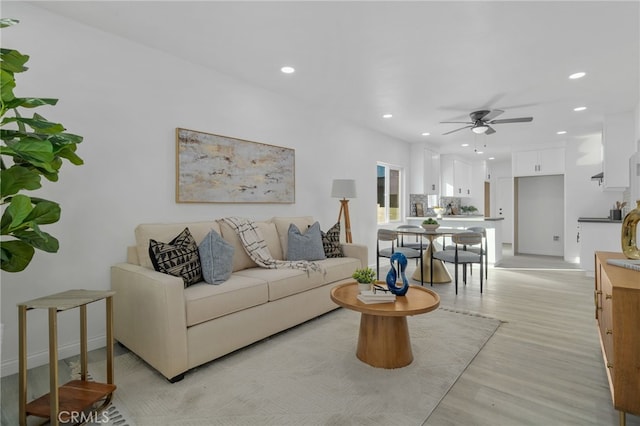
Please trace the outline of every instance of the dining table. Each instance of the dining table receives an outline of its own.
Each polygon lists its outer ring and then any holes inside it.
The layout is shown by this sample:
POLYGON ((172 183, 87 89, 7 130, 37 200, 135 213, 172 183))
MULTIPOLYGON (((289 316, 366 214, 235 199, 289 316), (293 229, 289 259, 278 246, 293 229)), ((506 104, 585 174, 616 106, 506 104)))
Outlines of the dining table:
MULTIPOLYGON (((395 230, 398 234, 415 236, 419 238, 428 238, 429 244, 425 244, 425 248, 420 250, 422 258, 422 268, 417 268, 412 275, 412 279, 418 281, 423 285, 426 279, 430 283, 431 273, 431 258, 432 250, 436 250, 434 242, 437 238, 449 236, 464 232, 469 232, 465 229, 453 228, 447 228, 439 227, 435 229, 431 229, 427 230, 423 228, 404 228, 402 227, 395 230)), ((432 283, 440 284, 452 282, 452 278, 445 265, 441 260, 433 259, 433 279, 432 283)))

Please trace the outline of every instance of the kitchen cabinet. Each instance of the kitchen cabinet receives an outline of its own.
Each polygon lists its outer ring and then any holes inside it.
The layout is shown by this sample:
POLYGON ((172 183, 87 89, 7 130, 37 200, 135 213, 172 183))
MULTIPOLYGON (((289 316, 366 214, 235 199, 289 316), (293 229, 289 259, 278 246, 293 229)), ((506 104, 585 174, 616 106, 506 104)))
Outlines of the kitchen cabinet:
POLYGON ((603 358, 613 402, 614 408, 620 412, 620 424, 625 425, 625 413, 640 414, 640 399, 638 395, 640 387, 640 325, 640 272, 608 264, 607 259, 624 259, 623 253, 605 252, 595 252, 595 288, 594 293, 595 315, 603 358))
POLYGON ((428 149, 424 149, 424 194, 437 195, 439 191, 440 183, 440 154, 428 149))
POLYGON ((581 269, 585 270, 587 276, 594 276, 594 253, 597 251, 621 251, 620 237, 621 221, 605 221, 604 217, 601 221, 591 220, 587 218, 580 218, 578 221, 578 234, 577 239, 579 244, 580 264, 581 269))
POLYGON ((442 195, 452 197, 470 197, 472 194, 471 190, 472 174, 472 169, 471 164, 462 160, 443 155, 441 158, 442 195))
POLYGON ((629 159, 635 151, 634 122, 633 113, 629 112, 628 113, 606 116, 604 121, 602 137, 603 149, 603 169, 604 175, 602 188, 605 190, 622 191, 628 188, 630 184, 629 177, 629 171, 624 167, 629 161, 629 159))
POLYGON ((553 175, 564 174, 564 148, 554 148, 552 149, 546 149, 542 150, 514 152, 512 156, 513 177, 522 176, 553 175))

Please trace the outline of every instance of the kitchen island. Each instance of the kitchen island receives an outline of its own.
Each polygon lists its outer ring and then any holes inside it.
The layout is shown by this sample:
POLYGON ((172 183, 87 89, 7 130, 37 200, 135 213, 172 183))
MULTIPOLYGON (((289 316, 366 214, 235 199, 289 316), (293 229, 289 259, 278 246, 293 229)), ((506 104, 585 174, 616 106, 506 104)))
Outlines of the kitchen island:
MULTIPOLYGON (((488 262, 495 265, 499 264, 502 257, 502 225, 504 217, 489 217, 470 215, 456 215, 452 216, 443 216, 440 220, 433 217, 406 217, 407 224, 420 226, 423 220, 431 218, 437 220, 441 227, 457 229, 465 229, 471 227, 482 227, 486 229, 487 235, 487 248, 488 262)), ((440 245, 443 242, 439 241, 440 245)))

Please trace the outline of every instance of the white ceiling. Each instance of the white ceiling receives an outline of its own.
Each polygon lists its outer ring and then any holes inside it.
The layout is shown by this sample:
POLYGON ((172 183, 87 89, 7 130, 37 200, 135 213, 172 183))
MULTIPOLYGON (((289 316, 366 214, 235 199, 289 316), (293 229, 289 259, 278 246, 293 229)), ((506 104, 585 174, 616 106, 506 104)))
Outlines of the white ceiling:
POLYGON ((140 43, 298 100, 377 131, 410 142, 426 142, 446 153, 469 154, 487 144, 481 159, 492 155, 504 159, 511 150, 567 143, 601 131, 604 116, 632 110, 638 105, 640 86, 640 2, 578 1, 559 2, 541 1, 476 1, 272 2, 220 2, 214 1, 176 2, 56 2, 32 2, 33 4, 140 43), (468 129, 442 136, 458 125, 438 123, 442 121, 466 121, 469 112, 480 109, 505 109, 499 119, 532 115, 534 122, 495 125, 496 134, 476 136, 468 129), (284 64, 296 67, 296 73, 287 76, 279 71, 284 64), (569 80, 568 75, 579 70, 588 74, 581 80, 569 80), (587 106, 587 111, 573 112, 577 106, 587 106), (382 119, 383 113, 393 113, 392 119, 382 119), (568 131, 563 137, 555 133, 560 130, 568 131))

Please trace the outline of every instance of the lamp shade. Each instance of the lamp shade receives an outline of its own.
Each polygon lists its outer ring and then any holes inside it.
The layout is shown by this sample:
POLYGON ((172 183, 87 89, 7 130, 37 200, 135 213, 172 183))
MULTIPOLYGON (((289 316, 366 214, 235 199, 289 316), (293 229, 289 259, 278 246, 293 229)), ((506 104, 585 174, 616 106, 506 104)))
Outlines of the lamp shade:
POLYGON ((355 180, 351 179, 334 179, 332 186, 331 197, 336 198, 344 198, 348 199, 351 198, 356 198, 356 193, 355 180))

